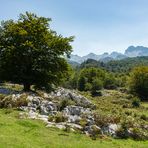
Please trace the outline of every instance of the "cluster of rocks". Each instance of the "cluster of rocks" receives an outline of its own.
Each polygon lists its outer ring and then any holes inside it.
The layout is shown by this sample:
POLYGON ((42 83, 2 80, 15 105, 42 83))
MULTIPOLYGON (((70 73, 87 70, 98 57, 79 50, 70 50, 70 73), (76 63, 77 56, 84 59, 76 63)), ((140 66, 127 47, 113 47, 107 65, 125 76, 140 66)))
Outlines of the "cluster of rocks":
MULTIPOLYGON (((42 97, 32 93, 26 95, 26 100, 28 101, 28 105, 19 107, 22 110, 26 112, 20 112, 20 118, 27 118, 43 120, 47 125, 47 127, 56 127, 62 129, 66 129, 68 126, 72 131, 79 130, 88 135, 92 135, 94 132, 98 134, 105 134, 114 136, 116 135, 116 131, 119 127, 115 124, 108 124, 108 126, 102 127, 97 126, 95 122, 93 113, 92 109, 94 109, 95 105, 90 102, 87 98, 81 95, 74 91, 62 88, 58 89, 48 94, 49 93, 44 93, 42 97), (69 99, 75 102, 77 104, 73 105, 66 106, 63 110, 59 111, 57 102, 51 101, 55 99, 53 98, 65 99, 63 98, 69 99), (59 112, 67 119, 66 121, 58 122, 59 123, 49 121, 49 116, 56 116, 59 112)), ((16 100, 22 97, 25 94, 13 94, 12 97, 13 100, 16 100)))
POLYGON ((75 90, 71 90, 67 89, 60 87, 62 88, 59 88, 54 91, 53 91, 50 93, 49 94, 45 93, 44 92, 44 96, 43 94, 44 98, 47 98, 56 99, 54 98, 58 99, 56 98, 61 99, 65 99, 63 98, 69 99, 73 101, 78 105, 76 106, 81 106, 86 108, 87 107, 91 108, 95 108, 95 105, 90 102, 92 101, 90 101, 85 97, 81 95, 77 92, 75 90))

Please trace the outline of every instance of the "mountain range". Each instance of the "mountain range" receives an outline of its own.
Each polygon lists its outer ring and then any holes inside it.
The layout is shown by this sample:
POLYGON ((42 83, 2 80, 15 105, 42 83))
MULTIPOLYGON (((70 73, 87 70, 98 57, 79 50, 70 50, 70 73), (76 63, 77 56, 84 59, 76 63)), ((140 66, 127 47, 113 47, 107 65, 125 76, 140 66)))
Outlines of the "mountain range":
POLYGON ((97 55, 93 53, 88 53, 90 54, 80 57, 82 56, 76 55, 71 54, 70 59, 67 59, 71 62, 74 62, 81 63, 87 60, 88 59, 93 59, 98 61, 107 62, 113 60, 119 60, 124 59, 128 57, 133 57, 148 56, 148 47, 138 46, 134 47, 136 46, 130 46, 125 50, 124 54, 120 53, 115 51, 110 54, 106 52, 100 55, 97 55))

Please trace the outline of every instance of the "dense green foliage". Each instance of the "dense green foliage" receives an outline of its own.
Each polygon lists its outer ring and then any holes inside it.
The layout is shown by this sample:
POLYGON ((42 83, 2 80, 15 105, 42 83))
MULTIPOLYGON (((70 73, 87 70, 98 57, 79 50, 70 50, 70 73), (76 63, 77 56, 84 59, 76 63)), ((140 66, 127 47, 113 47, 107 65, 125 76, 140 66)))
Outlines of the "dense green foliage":
POLYGON ((146 56, 147 57, 143 57, 127 58, 122 60, 110 61, 106 63, 105 63, 98 61, 90 59, 89 59, 81 64, 79 67, 80 69, 82 68, 95 67, 102 68, 106 70, 111 72, 122 73, 127 73, 133 69, 133 68, 137 66, 141 66, 143 65, 148 66, 148 57, 146 56))
POLYGON ((105 72, 103 70, 95 68, 87 68, 89 69, 85 69, 81 70, 78 82, 78 89, 82 91, 87 90, 85 91, 89 90, 96 91, 96 90, 100 90, 103 86, 103 82, 102 82, 105 77, 105 72))
POLYGON ((145 100, 148 100, 148 67, 144 66, 146 67, 142 66, 144 67, 138 67, 133 70, 131 74, 130 88, 133 93, 137 94, 137 95, 145 100))
POLYGON ((25 90, 29 90, 31 85, 35 85, 38 87, 43 87, 50 86, 47 84, 55 84, 59 83, 64 76, 67 75, 68 65, 64 57, 66 54, 67 56, 71 53, 72 49, 71 44, 69 43, 73 41, 73 37, 65 38, 60 35, 57 35, 56 31, 51 30, 49 23, 52 19, 41 17, 39 17, 34 14, 26 12, 26 14, 21 14, 17 21, 10 20, 1 22, 0 31, 0 81, 10 81, 16 83, 23 84, 25 90))
POLYGON ((143 99, 147 100, 148 96, 148 70, 147 72, 148 66, 148 57, 137 57, 135 58, 129 58, 117 61, 112 61, 105 63, 101 62, 91 59, 89 59, 78 66, 74 68, 74 71, 72 76, 66 86, 76 89, 76 88, 81 91, 87 91, 96 92, 102 88, 107 89, 117 89, 121 88, 125 91, 129 91, 129 87, 131 92, 135 95, 142 98, 143 99), (135 68, 138 67, 140 68, 135 68))
POLYGON ((99 68, 91 67, 87 67, 89 68, 83 68, 78 70, 74 70, 73 73, 69 79, 69 80, 64 83, 64 86, 70 88, 77 89, 81 91, 91 91, 93 93, 94 91, 94 93, 102 89, 102 88, 109 89, 116 89, 117 87, 124 86, 126 82, 125 80, 127 76, 120 74, 120 75, 109 72, 106 71, 106 70, 99 68))

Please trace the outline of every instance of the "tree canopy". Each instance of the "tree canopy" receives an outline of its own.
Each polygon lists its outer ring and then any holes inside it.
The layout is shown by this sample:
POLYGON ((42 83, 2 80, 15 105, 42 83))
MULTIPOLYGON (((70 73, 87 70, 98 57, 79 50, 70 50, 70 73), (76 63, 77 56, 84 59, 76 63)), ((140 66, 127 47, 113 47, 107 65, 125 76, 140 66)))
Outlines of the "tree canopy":
POLYGON ((137 67, 132 71, 131 75, 130 84, 130 88, 132 92, 136 94, 143 99, 146 100, 148 99, 148 67, 146 66, 139 66, 141 67, 137 67))
POLYGON ((10 81, 16 83, 23 84, 25 90, 29 90, 31 85, 35 85, 39 87, 45 87, 51 84, 58 84, 65 75, 67 75, 68 65, 64 57, 65 56, 69 56, 72 50, 72 46, 69 44, 73 41, 73 37, 64 37, 58 34, 50 28, 51 18, 39 17, 35 14, 26 12, 25 14, 20 14, 18 21, 10 20, 6 21, 2 21, 0 27, 0 81, 10 81))

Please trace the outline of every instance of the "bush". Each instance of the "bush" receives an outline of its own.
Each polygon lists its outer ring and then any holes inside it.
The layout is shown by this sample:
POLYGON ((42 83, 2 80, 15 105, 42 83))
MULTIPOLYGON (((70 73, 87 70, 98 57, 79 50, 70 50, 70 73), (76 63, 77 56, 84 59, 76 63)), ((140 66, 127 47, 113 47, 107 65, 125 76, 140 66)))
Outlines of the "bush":
POLYGON ((0 100, 0 107, 3 108, 9 108, 13 107, 16 108, 14 107, 18 108, 16 107, 27 106, 28 104, 28 102, 26 98, 26 95, 23 95, 19 98, 15 100, 14 98, 13 100, 11 95, 9 96, 4 96, 2 97, 1 95, 0 100))
POLYGON ((16 100, 15 105, 16 107, 27 106, 28 105, 28 101, 26 95, 21 96, 19 99, 16 100))
POLYGON ((86 118, 82 118, 79 122, 79 123, 83 128, 84 129, 87 124, 88 123, 86 118))
POLYGON ((48 121, 51 122, 55 121, 54 120, 54 116, 53 115, 49 115, 48 117, 48 121))
POLYGON ((148 119, 148 117, 144 114, 143 113, 140 117, 140 119, 147 121, 148 119))
POLYGON ((11 96, 8 96, 1 98, 0 105, 1 108, 10 108, 15 106, 15 105, 14 101, 13 101, 11 96))
POLYGON ((130 88, 131 92, 137 95, 143 99, 141 100, 147 100, 148 98, 148 66, 140 66, 142 67, 138 67, 133 70, 131 74, 130 84, 130 88))
POLYGON ((132 101, 132 106, 135 107, 140 107, 140 99, 138 98, 134 98, 132 101))
POLYGON ((49 115, 48 117, 48 121, 51 122, 57 122, 55 123, 63 122, 67 121, 67 117, 66 117, 61 113, 59 112, 55 115, 49 115))
POLYGON ((69 99, 65 99, 67 98, 63 99, 60 101, 59 108, 60 112, 61 111, 66 107, 70 105, 75 105, 75 102, 69 99))
POLYGON ((55 122, 57 123, 61 122, 65 122, 67 120, 67 116, 66 118, 62 113, 57 113, 54 118, 55 122))
POLYGON ((117 87, 117 81, 114 76, 110 74, 111 75, 108 74, 105 79, 104 86, 104 88, 109 89, 116 89, 117 87))
POLYGON ((120 122, 120 116, 113 116, 109 115, 111 116, 104 115, 100 115, 96 114, 95 113, 94 118, 96 125, 102 127, 108 125, 110 123, 116 124, 120 122))
POLYGON ((120 127, 116 132, 117 137, 121 138, 126 139, 130 137, 130 134, 127 128, 128 127, 120 127))
POLYGON ((103 81, 101 81, 101 80, 96 78, 96 79, 93 80, 92 85, 92 91, 94 91, 101 90, 103 87, 103 81))
POLYGON ((131 137, 135 140, 148 140, 148 135, 147 131, 144 131, 139 128, 133 128, 131 132, 132 132, 131 137))

